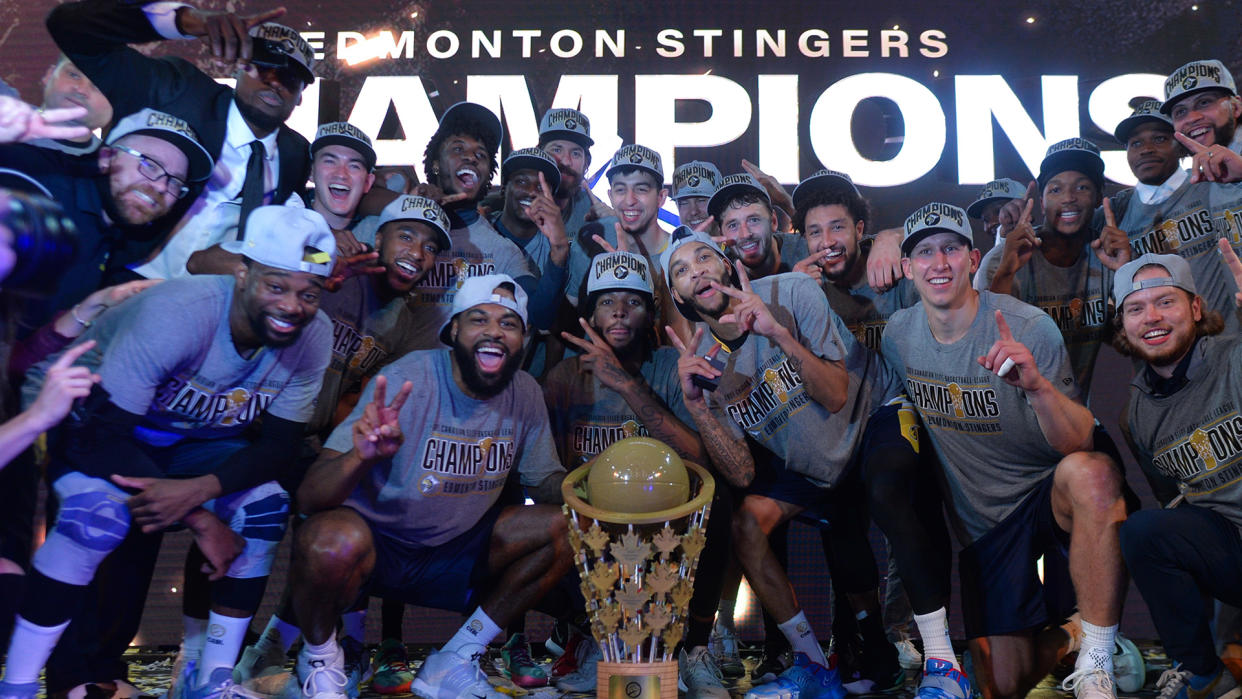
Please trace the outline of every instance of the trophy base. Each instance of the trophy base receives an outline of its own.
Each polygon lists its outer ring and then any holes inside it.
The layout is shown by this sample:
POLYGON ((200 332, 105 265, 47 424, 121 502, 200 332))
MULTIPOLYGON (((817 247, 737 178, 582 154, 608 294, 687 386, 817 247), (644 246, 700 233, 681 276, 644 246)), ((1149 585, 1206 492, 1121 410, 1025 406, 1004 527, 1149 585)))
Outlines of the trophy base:
POLYGON ((664 662, 642 663, 621 663, 597 662, 597 699, 678 699, 678 664, 676 660, 664 662))

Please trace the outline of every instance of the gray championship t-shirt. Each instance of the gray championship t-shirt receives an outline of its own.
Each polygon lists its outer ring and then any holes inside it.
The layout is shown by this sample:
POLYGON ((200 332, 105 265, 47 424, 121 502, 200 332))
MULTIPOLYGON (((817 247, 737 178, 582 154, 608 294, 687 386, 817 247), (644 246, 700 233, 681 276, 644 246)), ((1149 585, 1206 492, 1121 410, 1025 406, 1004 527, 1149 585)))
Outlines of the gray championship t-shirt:
MULTIPOLYGON (((238 436, 263 411, 290 421, 305 422, 310 419, 330 355, 332 327, 322 311, 303 329, 299 340, 284 348, 261 347, 246 359, 235 349, 229 325, 229 311, 236 281, 231 275, 187 276, 163 282, 104 314, 78 341, 96 340, 98 344, 76 363, 96 371, 116 407, 144 416, 134 436, 154 446, 167 446, 187 437, 210 439, 238 436)), ((31 368, 22 392, 27 405, 37 396, 47 369, 59 353, 31 368)))
POLYGON ((372 376, 386 364, 411 350, 415 344, 413 315, 404 293, 386 302, 376 292, 377 277, 365 276, 346 279, 338 291, 322 294, 321 308, 332 322, 333 332, 331 361, 325 373, 314 416, 308 426, 308 432, 318 433, 331 428, 337 404, 346 393, 359 390, 363 381, 372 376))
POLYGON ((1222 261, 1216 246, 1218 238, 1227 237, 1235 251, 1242 254, 1242 187, 1237 184, 1200 183, 1190 184, 1189 179, 1166 200, 1158 204, 1144 204, 1137 195, 1131 196, 1125 213, 1118 225, 1129 237, 1133 258, 1147 253, 1176 254, 1188 260, 1199 294, 1204 298, 1208 309, 1220 312, 1224 316, 1226 333, 1233 334, 1240 330, 1234 302, 1234 295, 1238 289, 1226 265, 1222 261))
POLYGON ((1145 369, 1140 368, 1132 382, 1127 418, 1140 466, 1177 482, 1189 503, 1216 511, 1230 521, 1242 532, 1242 337, 1202 337, 1195 346, 1186 374, 1187 384, 1169 396, 1154 396, 1145 369))
POLYGON ((1030 349, 1042 375, 1067 396, 1077 400, 1078 392, 1062 337, 1051 318, 1041 310, 1010 297, 985 291, 979 293, 979 310, 966 336, 951 344, 941 344, 932 334, 922 302, 891 316, 883 337, 883 354, 887 364, 904 377, 907 396, 916 407, 942 464, 954 523, 963 544, 969 544, 1002 521, 1053 471, 1063 456, 1049 444, 1023 391, 1010 385, 977 362, 999 338, 994 312, 1001 310, 1016 340, 1030 349))
MULTIPOLYGON (((516 469, 523 486, 535 486, 551 475, 565 472, 555 452, 540 388, 531 376, 519 370, 503 392, 483 401, 466 396, 454 381, 449 349, 411 352, 378 372, 387 378, 389 400, 407 380, 413 381, 413 392, 401 409, 398 418, 404 441, 393 458, 376 464, 344 502, 388 535, 414 546, 440 546, 473 527, 497 501, 511 470, 516 469)), ((369 382, 352 414, 334 430, 324 446, 340 453, 352 450, 352 428, 373 396, 375 381, 369 382)))
POLYGON ((821 277, 821 285, 832 309, 842 320, 857 340, 872 352, 880 353, 882 336, 888 320, 896 311, 913 306, 920 300, 910 279, 903 278, 891 289, 881 293, 873 290, 864 274, 853 286, 845 289, 821 277))
MULTIPOLYGON (((1078 259, 1070 267, 1060 267, 1049 262, 1037 248, 1026 263, 1014 276, 1012 296, 1044 311, 1052 318, 1061 332, 1082 397, 1086 400, 1100 346, 1112 333, 1113 311, 1111 300, 1114 272, 1102 264, 1091 248, 1085 246, 1078 259)), ((980 291, 988 289, 1003 254, 1003 245, 995 247, 985 255, 974 280, 974 287, 980 291)))
POLYGON ((450 230, 451 250, 441 252, 437 257, 435 265, 411 291, 410 302, 413 312, 411 331, 414 343, 413 349, 436 349, 443 346, 439 339, 440 328, 451 318, 453 297, 468 277, 495 274, 507 274, 522 284, 524 277, 533 284, 536 272, 522 251, 515 245, 498 234, 481 215, 470 224, 450 230))
MULTIPOLYGON (((592 372, 580 371, 580 356, 573 356, 561 362, 550 371, 544 382, 544 395, 555 441, 563 463, 573 469, 585 463, 616 441, 628 437, 649 435, 641 417, 637 415, 621 395, 601 383, 592 372)), ((680 420, 693 430, 694 422, 685 408, 677 368, 680 353, 669 347, 660 347, 640 366, 640 375, 664 405, 680 420)))
MULTIPOLYGON (((842 361, 849 375, 848 394, 844 407, 834 414, 814 400, 805 389, 802 378, 779 345, 755 333, 748 334, 741 346, 731 352, 722 344, 717 358, 726 361, 717 391, 706 393, 708 406, 719 421, 731 429, 739 440, 748 435, 784 462, 785 468, 806 476, 828 488, 836 484, 849 466, 872 411, 900 393, 900 386, 894 375, 885 369, 879 358, 857 342, 831 308, 819 286, 805 274, 794 273, 769 276, 752 282, 752 289, 770 309, 776 321, 791 331, 796 339, 814 355, 830 361, 842 361)), ((718 341, 707 332, 694 354, 703 355, 718 341)))

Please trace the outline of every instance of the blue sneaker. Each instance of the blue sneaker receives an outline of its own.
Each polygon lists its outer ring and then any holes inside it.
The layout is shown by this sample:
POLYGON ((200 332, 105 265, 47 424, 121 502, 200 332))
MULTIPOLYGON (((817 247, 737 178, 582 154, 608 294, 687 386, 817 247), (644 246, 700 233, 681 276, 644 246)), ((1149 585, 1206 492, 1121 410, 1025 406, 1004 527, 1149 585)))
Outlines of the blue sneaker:
POLYGON ((39 689, 39 682, 23 683, 12 683, 5 681, 0 681, 0 699, 35 699, 39 689))
POLYGON ((917 692, 917 699, 969 699, 973 694, 970 681, 963 672, 953 667, 951 662, 935 658, 928 657, 925 662, 923 676, 917 692))
POLYGON ((811 661, 805 653, 795 653, 794 664, 778 676, 775 681, 754 687, 745 695, 745 699, 844 699, 847 694, 836 669, 834 659, 829 662, 835 666, 828 668, 811 661))

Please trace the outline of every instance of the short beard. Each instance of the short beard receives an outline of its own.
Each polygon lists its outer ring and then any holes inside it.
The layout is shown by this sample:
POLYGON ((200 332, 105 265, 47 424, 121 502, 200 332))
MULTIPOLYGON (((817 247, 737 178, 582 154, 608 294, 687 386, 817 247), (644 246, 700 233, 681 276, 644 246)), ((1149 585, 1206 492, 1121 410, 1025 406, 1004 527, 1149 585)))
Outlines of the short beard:
POLYGON ((239 99, 233 100, 237 106, 238 110, 245 120, 259 129, 270 133, 275 131, 285 123, 285 119, 268 114, 255 108, 239 99))
POLYGON ((521 355, 511 355, 506 357, 499 376, 494 379, 486 378, 478 372, 474 358, 474 351, 457 342, 453 343, 453 351, 462 379, 470 391, 480 397, 485 399, 493 397, 504 391, 510 384, 520 365, 521 355))

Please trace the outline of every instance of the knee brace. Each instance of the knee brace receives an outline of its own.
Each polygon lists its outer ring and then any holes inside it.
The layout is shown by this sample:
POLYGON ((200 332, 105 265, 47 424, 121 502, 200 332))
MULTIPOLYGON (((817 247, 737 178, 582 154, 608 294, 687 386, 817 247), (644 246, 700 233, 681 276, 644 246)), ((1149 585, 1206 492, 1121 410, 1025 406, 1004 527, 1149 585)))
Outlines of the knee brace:
POLYGON ((272 481, 248 490, 237 492, 210 502, 203 505, 227 523, 232 530, 240 534, 245 541, 243 552, 231 565, 227 575, 231 578, 255 578, 267 576, 270 572, 278 545, 287 529, 290 497, 276 482, 272 481))
POLYGON ((54 487, 61 503, 55 526, 32 560, 34 567, 49 578, 76 585, 88 585, 103 559, 121 544, 129 532, 131 520, 127 504, 128 495, 107 481, 77 473, 70 473, 58 479, 54 487))

